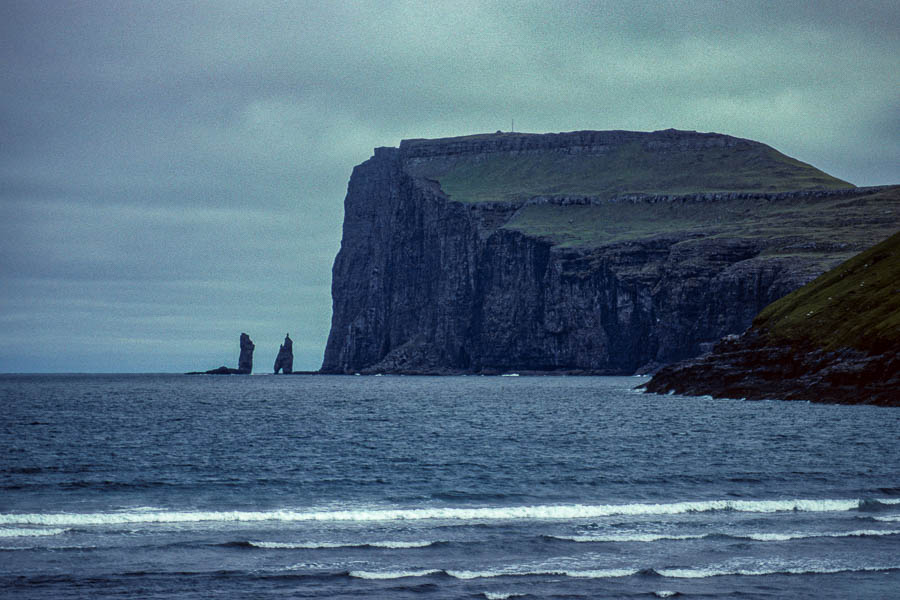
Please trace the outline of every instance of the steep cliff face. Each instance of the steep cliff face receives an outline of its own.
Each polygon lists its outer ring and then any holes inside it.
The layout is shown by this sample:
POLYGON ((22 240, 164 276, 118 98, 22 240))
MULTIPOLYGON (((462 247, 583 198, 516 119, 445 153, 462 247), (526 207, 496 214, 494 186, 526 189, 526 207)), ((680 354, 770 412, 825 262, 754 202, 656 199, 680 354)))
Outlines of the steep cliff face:
MULTIPOLYGON (((333 321, 321 371, 426 373, 530 371, 626 373, 694 355, 725 334, 743 331, 761 308, 811 279, 864 243, 850 228, 822 233, 820 220, 836 214, 869 216, 865 206, 839 207, 873 193, 858 190, 758 143, 720 135, 665 131, 656 133, 602 132, 545 135, 501 134, 442 140, 405 140, 399 148, 378 148, 372 158, 354 169, 346 198, 342 246, 333 268, 333 321), (699 168, 697 178, 684 175, 685 163, 714 163, 717 159, 733 170, 731 188, 715 177, 722 165, 699 168), (760 165, 779 158, 783 176, 768 174, 764 190, 749 188, 760 165), (645 166, 618 177, 607 171, 624 157, 645 166), (640 175, 655 162, 661 165, 652 186, 640 175), (816 182, 817 192, 795 190, 799 180, 816 182), (792 211, 797 212, 795 225, 787 227, 792 211)), ((880 228, 894 214, 873 218, 880 228)), ((895 212, 897 202, 883 204, 895 212)))
POLYGON ((712 353, 662 368, 645 387, 651 392, 738 398, 800 400, 819 402, 900 406, 900 245, 900 232, 825 274, 809 284, 768 306, 754 319, 753 326, 740 336, 730 336, 717 343, 712 353))

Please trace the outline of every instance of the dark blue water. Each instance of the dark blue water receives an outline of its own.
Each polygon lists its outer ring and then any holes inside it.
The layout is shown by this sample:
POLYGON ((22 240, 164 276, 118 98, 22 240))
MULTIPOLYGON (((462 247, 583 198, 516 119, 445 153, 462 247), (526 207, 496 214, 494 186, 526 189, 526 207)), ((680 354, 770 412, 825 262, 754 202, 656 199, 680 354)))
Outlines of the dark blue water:
POLYGON ((607 597, 894 598, 900 587, 900 409, 647 396, 632 391, 636 378, 417 377, 3 376, 0 382, 0 596, 20 598, 234 598, 602 598, 607 597))

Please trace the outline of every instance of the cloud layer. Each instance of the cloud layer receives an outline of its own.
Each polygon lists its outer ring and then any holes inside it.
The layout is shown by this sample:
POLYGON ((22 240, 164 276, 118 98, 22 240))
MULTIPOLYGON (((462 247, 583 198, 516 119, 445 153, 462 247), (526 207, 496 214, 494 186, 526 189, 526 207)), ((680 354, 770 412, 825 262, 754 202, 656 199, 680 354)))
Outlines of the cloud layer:
POLYGON ((900 15, 894 2, 689 2, 214 2, 6 2, 0 8, 0 253, 0 371, 181 371, 236 363, 238 333, 247 331, 257 344, 256 370, 266 371, 286 330, 295 340, 295 368, 318 368, 330 321, 330 265, 339 247, 343 197, 352 167, 370 156, 374 146, 397 145, 402 138, 451 136, 510 128, 538 132, 586 129, 697 129, 756 139, 858 185, 900 183, 900 79, 900 15))

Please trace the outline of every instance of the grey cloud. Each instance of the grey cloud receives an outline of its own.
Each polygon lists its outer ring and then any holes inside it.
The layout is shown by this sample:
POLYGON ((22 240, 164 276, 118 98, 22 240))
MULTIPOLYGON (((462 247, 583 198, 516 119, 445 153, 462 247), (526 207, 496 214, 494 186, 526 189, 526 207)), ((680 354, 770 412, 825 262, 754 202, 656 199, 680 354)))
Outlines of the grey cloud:
POLYGON ((404 137, 437 137, 506 129, 513 117, 520 131, 687 128, 755 138, 857 184, 897 183, 899 17, 894 2, 415 2, 79 2, 8 2, 0 6, 0 245, 0 303, 7 328, 0 336, 0 347, 26 344, 19 357, 0 353, 0 369, 101 370, 109 353, 128 354, 128 368, 162 370, 199 368, 207 356, 226 356, 242 326, 274 343, 289 329, 303 355, 295 367, 317 368, 330 319, 330 264, 339 246, 343 195, 352 166, 368 158, 374 146, 395 145, 404 137), (41 353, 41 345, 64 333, 72 341, 71 351, 51 364, 41 353), (183 350, 168 368, 159 347, 168 340, 183 350))

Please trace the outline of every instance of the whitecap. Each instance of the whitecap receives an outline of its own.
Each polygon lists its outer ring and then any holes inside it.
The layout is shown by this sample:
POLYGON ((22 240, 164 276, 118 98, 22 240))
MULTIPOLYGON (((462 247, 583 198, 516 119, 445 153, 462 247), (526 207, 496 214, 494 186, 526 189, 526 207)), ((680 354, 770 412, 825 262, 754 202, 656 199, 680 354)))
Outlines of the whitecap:
POLYGON ((832 538, 855 537, 870 537, 899 535, 900 531, 896 530, 856 530, 844 532, 808 532, 788 533, 755 533, 739 535, 734 537, 742 537, 756 541, 787 541, 797 539, 803 539, 827 537, 832 538))
POLYGON ((365 542, 284 542, 249 541, 249 545, 260 548, 269 549, 316 549, 359 548, 368 547, 392 549, 407 549, 427 547, 432 545, 436 542, 426 541, 387 541, 365 542))
POLYGON ((557 539, 567 541, 572 541, 581 543, 612 542, 651 542, 665 540, 682 540, 703 539, 706 535, 683 535, 661 534, 622 534, 618 535, 608 535, 604 536, 594 535, 558 536, 549 536, 557 539))
POLYGON ((357 578, 376 580, 384 580, 405 578, 414 577, 423 577, 443 572, 438 569, 426 569, 428 570, 406 571, 353 571, 349 572, 349 576, 357 578))
POLYGON ((790 499, 786 500, 724 500, 690 501, 655 504, 644 503, 603 505, 544 505, 466 508, 454 507, 302 511, 290 510, 253 511, 128 511, 105 513, 62 513, 0 514, 0 525, 41 525, 52 526, 75 525, 100 525, 146 523, 239 522, 279 521, 284 522, 311 521, 340 521, 365 522, 415 520, 562 520, 623 515, 670 515, 697 512, 728 511, 759 513, 770 513, 791 511, 818 512, 849 511, 859 508, 860 501, 847 499, 790 499))
POLYGON ((57 528, 44 529, 26 528, 0 528, 0 538, 17 537, 33 537, 58 535, 70 530, 69 529, 57 528))
POLYGON ((806 566, 763 569, 698 568, 656 569, 657 573, 663 577, 676 578, 705 578, 723 576, 761 576, 781 574, 803 575, 812 574, 832 574, 850 572, 872 572, 900 570, 900 564, 890 566, 847 566, 825 567, 806 566))
POLYGON ((640 571, 633 569, 610 569, 578 570, 551 569, 547 570, 507 570, 485 571, 465 571, 447 570, 446 574, 455 578, 465 580, 488 578, 528 576, 566 576, 574 578, 585 578, 598 579, 628 577, 636 574, 640 571))

